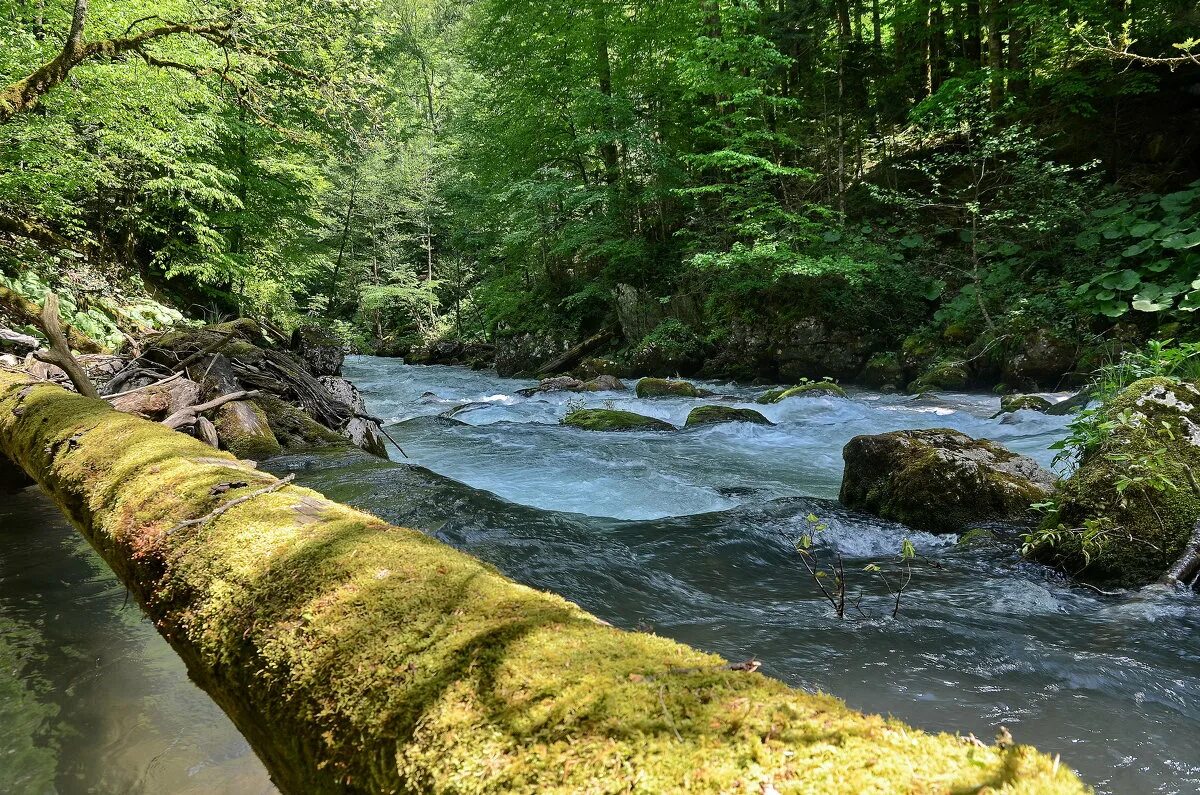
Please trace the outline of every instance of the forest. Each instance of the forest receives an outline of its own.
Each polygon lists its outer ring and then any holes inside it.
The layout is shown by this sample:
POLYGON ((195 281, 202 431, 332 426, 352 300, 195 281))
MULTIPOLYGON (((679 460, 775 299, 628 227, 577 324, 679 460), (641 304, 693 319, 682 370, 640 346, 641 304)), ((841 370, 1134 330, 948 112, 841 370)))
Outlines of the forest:
POLYGON ((890 2, 525 3, 512 1, 271 4, 5 3, 0 203, 5 235, 1 266, 8 286, 31 299, 54 287, 93 336, 111 339, 179 312, 217 319, 250 314, 287 327, 319 317, 360 351, 407 355, 445 340, 498 345, 517 371, 531 369, 531 357, 623 325, 614 353, 663 375, 701 370, 718 377, 856 378, 911 381, 941 362, 972 361, 951 374, 987 386, 1008 380, 1054 383, 1111 342, 1180 336, 1196 310, 1197 180, 1194 139, 1196 7, 1186 2, 1093 4, 890 2), (796 347, 797 336, 841 351, 780 360, 771 346, 796 347), (1005 362, 1032 349, 1030 372, 1005 372, 1005 362))
POLYGON ((1200 790, 1200 613, 1200 97, 1200 4, 1180 0, 339 0, 0 0, 0 548, 0 690, 0 791, 25 792, 831 792, 1182 793, 1200 790), (143 727, 110 768, 92 713, 143 727), (93 684, 73 659, 123 659, 127 673, 93 684), (40 528, 53 556, 26 545, 40 528), (164 649, 170 674, 144 649, 164 649))

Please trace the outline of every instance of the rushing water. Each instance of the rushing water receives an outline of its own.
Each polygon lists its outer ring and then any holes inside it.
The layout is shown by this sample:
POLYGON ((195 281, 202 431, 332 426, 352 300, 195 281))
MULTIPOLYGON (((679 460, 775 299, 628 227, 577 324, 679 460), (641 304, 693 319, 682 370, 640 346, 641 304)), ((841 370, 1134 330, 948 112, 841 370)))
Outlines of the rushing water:
MULTIPOLYGON (((1027 412, 992 420, 998 400, 987 396, 946 395, 918 398, 861 393, 842 399, 794 399, 777 406, 754 406, 756 391, 710 384, 723 398, 638 400, 630 393, 518 396, 529 383, 456 368, 406 366, 396 361, 354 358, 346 368, 416 468, 356 455, 286 457, 271 464, 332 496, 429 532, 496 565, 518 580, 563 594, 619 626, 651 630, 736 659, 759 658, 766 672, 798 686, 828 691, 865 710, 889 713, 926 729, 969 732, 988 740, 1002 723, 1020 740, 1059 754, 1103 793, 1200 793, 1200 605, 1192 598, 1150 592, 1110 598, 1067 586, 1039 567, 1022 564, 1004 547, 961 550, 947 537, 934 537, 841 509, 835 502, 844 443, 854 435, 902 428, 946 426, 994 439, 1049 464, 1048 445, 1062 435, 1064 420, 1027 412), (591 433, 558 425, 571 400, 613 405, 682 424, 690 408, 713 400, 761 409, 777 426, 733 424, 675 432, 591 433), (830 526, 821 543, 846 555, 867 617, 836 621, 799 564, 793 545, 812 512, 830 526), (924 556, 895 621, 883 592, 860 568, 893 555, 907 536, 924 556)), ((81 542, 30 492, 0 512, 0 792, 255 792, 268 789, 265 776, 229 723, 186 679, 182 666, 133 608, 122 608, 123 593, 81 542)))

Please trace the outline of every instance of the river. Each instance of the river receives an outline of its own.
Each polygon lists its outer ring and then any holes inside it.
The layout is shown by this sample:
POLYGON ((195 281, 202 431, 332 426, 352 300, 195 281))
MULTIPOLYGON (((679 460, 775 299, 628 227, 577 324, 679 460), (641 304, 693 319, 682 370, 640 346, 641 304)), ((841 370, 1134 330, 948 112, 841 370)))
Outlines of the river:
MULTIPOLYGON (((891 396, 852 392, 850 399, 804 397, 766 408, 752 404, 758 391, 708 383, 732 405, 759 408, 777 426, 723 425, 676 432, 592 433, 558 425, 570 403, 625 408, 680 424, 700 399, 637 399, 630 393, 517 395, 532 383, 459 368, 406 366, 397 361, 354 357, 345 368, 416 468, 358 456, 291 456, 272 461, 270 468, 396 522, 417 526, 500 567, 517 580, 563 594, 616 625, 663 634, 736 659, 758 658, 765 672, 800 687, 825 690, 862 709, 891 714, 925 729, 970 732, 988 741, 1003 723, 1018 740, 1058 754, 1101 793, 1194 793, 1200 791, 1200 605, 1194 597, 1142 593, 1113 598, 1072 587, 1000 547, 957 548, 952 537, 934 537, 841 509, 835 502, 844 443, 855 434, 916 427, 949 427, 993 439, 1049 465, 1066 421, 1030 412, 992 419, 999 400, 984 395, 891 396), (838 621, 801 566, 793 547, 812 513, 829 527, 820 540, 824 555, 838 549, 850 562, 851 591, 863 590, 862 615, 838 621), (907 536, 923 555, 895 620, 886 593, 862 566, 892 557, 907 536)), ((228 721, 188 680, 181 665, 86 546, 35 492, 25 492, 0 510, 0 792, 270 792, 264 772, 228 721)))

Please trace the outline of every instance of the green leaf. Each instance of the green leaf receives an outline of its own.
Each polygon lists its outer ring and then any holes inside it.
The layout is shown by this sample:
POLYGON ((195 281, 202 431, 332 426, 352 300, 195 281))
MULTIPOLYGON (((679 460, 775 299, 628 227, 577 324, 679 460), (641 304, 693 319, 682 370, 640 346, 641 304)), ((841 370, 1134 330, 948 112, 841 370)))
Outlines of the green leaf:
POLYGON ((1101 282, 1101 286, 1110 290, 1126 291, 1131 290, 1138 286, 1141 280, 1140 275, 1135 271, 1127 269, 1106 277, 1101 282))

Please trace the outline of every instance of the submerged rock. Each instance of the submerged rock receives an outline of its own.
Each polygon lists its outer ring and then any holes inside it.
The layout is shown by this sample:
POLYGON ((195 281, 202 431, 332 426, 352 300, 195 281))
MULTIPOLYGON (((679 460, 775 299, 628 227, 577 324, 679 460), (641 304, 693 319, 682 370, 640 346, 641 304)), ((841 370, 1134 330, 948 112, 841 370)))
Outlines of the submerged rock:
POLYGON ((535 391, 540 392, 572 391, 573 392, 579 391, 583 388, 584 383, 577 379, 565 376, 544 379, 541 381, 535 391))
POLYGON ((1026 517, 1032 504, 1047 499, 1053 491, 1056 477, 1033 461, 989 440, 977 440, 953 429, 902 430, 897 432, 854 437, 843 450, 845 468, 839 498, 844 505, 902 523, 912 528, 937 533, 954 533, 971 523, 1003 519, 1014 520, 1026 517))
POLYGON ((636 394, 638 398, 644 398, 665 396, 680 397, 703 397, 712 393, 698 388, 690 382, 679 380, 673 380, 658 378, 643 378, 636 384, 636 394))
POLYGON ((761 425, 775 425, 758 411, 750 409, 743 409, 724 406, 701 406, 690 411, 684 427, 691 427, 703 425, 733 422, 744 422, 761 425))
POLYGON ((1135 382, 1104 407, 1101 419, 1110 425, 1098 444, 1086 452, 1075 473, 1061 485, 1057 507, 1043 527, 1057 532, 1031 551, 1034 558, 1053 565, 1082 581, 1108 586, 1133 587, 1156 581, 1184 552, 1200 513, 1200 390, 1195 386, 1158 377, 1135 382))
POLYGON ((535 387, 518 390, 516 394, 526 397, 532 397, 541 393, 560 392, 586 392, 619 391, 628 389, 620 380, 610 375, 602 375, 586 382, 569 376, 562 376, 544 379, 535 387))
POLYGON ((608 391, 623 391, 627 390, 627 386, 614 375, 603 374, 583 384, 582 390, 591 392, 608 391))
POLYGON ((626 411, 606 409, 582 409, 571 412, 563 419, 562 424, 592 431, 674 430, 675 426, 662 420, 626 411))

